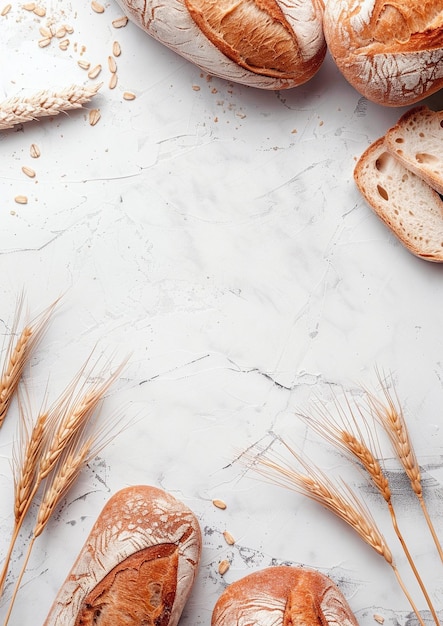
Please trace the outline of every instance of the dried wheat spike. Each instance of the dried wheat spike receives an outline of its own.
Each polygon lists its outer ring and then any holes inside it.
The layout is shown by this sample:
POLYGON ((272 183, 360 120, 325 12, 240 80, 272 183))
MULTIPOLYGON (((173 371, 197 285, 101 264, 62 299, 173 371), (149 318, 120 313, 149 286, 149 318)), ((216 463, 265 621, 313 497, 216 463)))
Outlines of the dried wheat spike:
POLYGON ((90 101, 97 93, 101 86, 101 84, 89 86, 73 85, 65 89, 58 91, 41 91, 29 96, 22 97, 18 96, 7 100, 0 103, 0 130, 8 129, 18 124, 33 121, 39 118, 58 115, 59 113, 81 108, 86 103, 90 101))
POLYGON ((58 301, 57 300, 41 314, 32 321, 24 326, 22 330, 18 332, 19 327, 23 313, 24 299, 23 294, 18 300, 16 307, 15 313, 9 340, 6 348, 2 370, 0 376, 0 427, 2 426, 13 397, 23 373, 25 367, 33 351, 41 339, 47 327, 51 315, 58 301))

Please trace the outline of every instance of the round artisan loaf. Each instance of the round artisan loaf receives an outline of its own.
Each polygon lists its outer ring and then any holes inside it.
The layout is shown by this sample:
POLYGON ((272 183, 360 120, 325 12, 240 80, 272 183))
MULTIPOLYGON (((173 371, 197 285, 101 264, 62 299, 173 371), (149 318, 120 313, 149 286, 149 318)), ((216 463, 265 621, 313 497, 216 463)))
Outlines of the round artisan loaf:
POLYGON ((327 0, 324 17, 324 31, 329 50, 337 65, 345 77, 359 92, 370 100, 383 105, 394 106, 406 106, 417 102, 443 87, 443 0, 358 0, 327 0))
POLYGON ((72 569, 56 597, 44 626, 104 626, 122 624, 126 626, 140 626, 144 624, 156 624, 163 626, 176 626, 192 587, 200 560, 201 550, 201 531, 196 517, 185 505, 160 489, 149 486, 133 486, 117 492, 107 503, 97 519, 72 569))
POLYGON ((323 0, 198 0, 164 0, 160 3, 153 0, 117 0, 129 18, 150 35, 211 75, 259 88, 274 90, 294 87, 306 82, 317 72, 325 57, 326 47, 322 26, 323 10, 323 0))
POLYGON ((305 626, 326 626, 330 624, 336 626, 358 626, 356 619, 340 590, 328 577, 313 569, 282 566, 274 566, 248 575, 227 587, 216 603, 212 616, 211 626, 231 626, 235 624, 250 624, 256 626, 285 626, 289 624, 297 624, 305 626))

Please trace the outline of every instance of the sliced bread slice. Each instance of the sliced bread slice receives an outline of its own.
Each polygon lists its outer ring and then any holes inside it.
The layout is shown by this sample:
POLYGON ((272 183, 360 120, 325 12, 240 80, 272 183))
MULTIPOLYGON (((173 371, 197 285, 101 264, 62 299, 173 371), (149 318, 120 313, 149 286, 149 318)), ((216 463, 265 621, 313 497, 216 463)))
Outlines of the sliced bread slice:
POLYGON ((433 111, 424 105, 411 109, 402 115, 396 124, 387 132, 385 137, 387 147, 402 163, 406 167, 422 178, 442 195, 443 193, 443 111, 433 111))
POLYGON ((440 263, 443 262, 443 201, 438 193, 422 179, 406 168, 388 150, 383 136, 368 147, 359 159, 354 170, 354 179, 361 193, 377 215, 411 253, 426 260, 440 263))

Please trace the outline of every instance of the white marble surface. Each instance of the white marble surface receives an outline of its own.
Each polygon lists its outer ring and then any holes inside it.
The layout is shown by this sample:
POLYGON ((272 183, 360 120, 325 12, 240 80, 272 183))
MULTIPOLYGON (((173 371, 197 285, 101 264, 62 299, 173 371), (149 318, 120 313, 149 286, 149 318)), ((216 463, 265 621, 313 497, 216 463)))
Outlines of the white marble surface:
MULTIPOLYGON (((307 451, 324 470, 345 476, 364 497, 390 541, 397 560, 428 623, 432 623, 390 529, 387 513, 359 474, 306 430, 294 414, 315 396, 326 394, 330 384, 352 390, 359 384, 377 388, 376 367, 392 372, 424 473, 425 494, 438 531, 443 540, 442 358, 441 314, 443 302, 442 267, 416 259, 403 248, 358 195, 352 176, 355 159, 404 112, 370 104, 345 83, 329 57, 313 81, 289 92, 262 92, 209 77, 131 25, 116 31, 110 23, 122 13, 114 2, 107 2, 104 15, 94 13, 87 2, 45 1, 46 18, 38 18, 15 2, 9 14, 0 18, 1 97, 86 82, 86 74, 76 63, 80 57, 103 65, 101 92, 85 110, 0 132, 0 333, 7 339, 18 293, 23 289, 30 312, 36 315, 63 292, 63 298, 25 377, 37 407, 47 386, 51 400, 63 389, 95 346, 117 359, 131 353, 128 365, 106 401, 106 410, 122 409, 132 422, 86 469, 35 546, 10 624, 41 624, 99 512, 112 493, 129 484, 145 483, 162 487, 189 505, 200 519, 204 540, 202 562, 194 589, 180 624, 209 626, 212 608, 225 585, 256 569, 280 562, 315 566, 338 582, 362 625, 375 624, 374 613, 384 615, 387 625, 415 621, 389 567, 343 524, 303 496, 264 481, 235 459, 247 448, 269 444, 277 433, 307 451), (49 18, 73 26, 70 49, 61 52, 56 41, 40 49, 38 27, 49 18), (108 89, 107 59, 115 39, 121 43, 116 90, 108 89), (87 109, 101 109, 101 120, 94 128, 88 124, 87 109), (218 561, 228 558, 232 565, 223 578, 217 573, 218 561), (34 181, 23 176, 22 165, 32 166, 38 172, 34 181), (32 142, 42 149, 38 161, 28 157, 32 142), (222 532, 228 529, 236 539, 234 547, 225 544, 222 532), (222 498, 228 505, 224 512, 212 506, 212 498, 222 498), (17 193, 29 196, 27 206, 14 203, 17 193), (135 101, 123 101, 124 90, 135 92, 135 101)), ((441 564, 405 480, 395 481, 396 502, 410 545, 439 610, 443 599, 441 564)), ((0 434, 0 551, 3 555, 12 525, 11 448, 17 432, 17 407, 14 403, 0 434)), ((32 522, 22 532, 0 608, 4 616, 32 522)), ((387 468, 398 478, 397 466, 387 449, 387 468)), ((437 108, 443 101, 437 94, 429 102, 437 108)))

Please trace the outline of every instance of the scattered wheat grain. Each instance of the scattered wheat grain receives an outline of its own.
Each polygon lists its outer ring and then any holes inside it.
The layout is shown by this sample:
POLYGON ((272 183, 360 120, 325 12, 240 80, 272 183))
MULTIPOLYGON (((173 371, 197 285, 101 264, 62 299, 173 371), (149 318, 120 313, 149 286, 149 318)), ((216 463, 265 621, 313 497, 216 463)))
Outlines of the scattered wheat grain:
POLYGON ((99 121, 101 118, 101 113, 99 109, 91 109, 89 112, 89 123, 91 126, 95 126, 99 121))
POLYGON ((115 60, 112 56, 108 56, 108 66, 109 70, 111 73, 115 73, 117 70, 117 66, 115 60))
POLYGON ((104 6, 95 0, 92 0, 91 4, 91 8, 92 8, 94 12, 99 13, 99 14, 104 13, 105 9, 104 6))
POLYGON ((225 502, 223 500, 219 499, 213 499, 212 502, 215 507, 223 510, 227 508, 227 506, 225 502))
POLYGON ((125 91, 123 94, 123 99, 129 101, 131 101, 135 99, 136 97, 136 95, 132 92, 125 91))
POLYGON ((112 26, 115 28, 121 28, 126 26, 128 22, 128 17, 124 16, 122 16, 112 21, 112 26))
POLYGON ((88 72, 88 78, 93 79, 95 79, 100 73, 102 69, 102 68, 101 64, 98 64, 88 72))
POLYGON ((12 5, 10 4, 8 4, 4 6, 1 12, 1 16, 6 16, 10 11, 12 7, 12 5))
POLYGON ((55 32, 55 37, 59 39, 61 39, 65 37, 67 32, 65 27, 64 26, 60 26, 55 32))
POLYGON ((91 65, 90 62, 83 59, 79 59, 77 62, 78 66, 83 69, 85 70, 89 70, 91 65))
POLYGON ((30 3, 26 3, 23 5, 22 6, 23 9, 29 11, 34 11, 34 10, 36 6, 34 2, 28 2, 30 3))
POLYGON ((33 10, 34 14, 38 16, 39 17, 44 17, 46 14, 46 10, 44 7, 40 6, 35 6, 35 8, 33 10))
POLYGON ((30 147, 30 156, 33 158, 39 158, 41 154, 40 150, 37 144, 33 143, 30 147))
POLYGON ((230 567, 230 562, 226 559, 224 560, 223 560, 219 563, 218 570, 219 574, 223 576, 229 569, 230 567))
POLYGON ((38 41, 38 44, 40 48, 44 48, 50 45, 52 37, 47 37, 38 41))
POLYGON ((46 38, 50 38, 52 37, 52 33, 50 29, 44 26, 39 27, 39 31, 42 37, 46 38))
POLYGON ((69 34, 73 34, 74 30, 74 28, 70 25, 65 24, 64 27, 65 28, 67 33, 69 34))
POLYGON ((64 51, 66 51, 68 48, 70 44, 70 40, 66 38, 67 39, 64 39, 59 42, 59 48, 64 51))
POLYGON ((28 199, 27 196, 23 195, 16 195, 14 199, 17 204, 21 204, 24 205, 28 203, 28 199))
POLYGON ((31 168, 27 166, 22 166, 22 172, 27 176, 30 178, 34 178, 36 175, 36 171, 31 168))
POLYGON ((231 533, 227 532, 229 531, 224 531, 223 534, 223 536, 225 540, 228 545, 233 545, 235 544, 235 540, 231 533))
POLYGON ((382 615, 378 614, 374 614, 373 617, 375 621, 379 624, 383 624, 385 620, 385 619, 382 615))
POLYGON ((114 41, 113 44, 112 50, 114 57, 119 57, 121 54, 121 47, 118 41, 114 41))
POLYGON ((108 84, 109 89, 113 89, 117 86, 118 80, 118 76, 116 72, 114 73, 112 73, 108 84))

